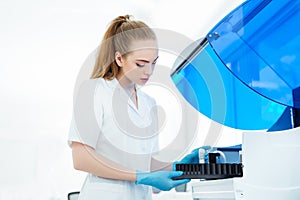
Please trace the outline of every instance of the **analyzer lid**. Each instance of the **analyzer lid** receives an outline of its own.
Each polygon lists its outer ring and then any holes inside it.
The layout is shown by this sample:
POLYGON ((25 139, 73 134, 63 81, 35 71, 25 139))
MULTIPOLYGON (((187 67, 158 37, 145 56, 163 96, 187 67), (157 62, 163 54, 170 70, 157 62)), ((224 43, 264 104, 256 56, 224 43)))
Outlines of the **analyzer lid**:
MULTIPOLYGON (((184 54, 185 59, 176 66, 171 76, 178 89, 190 104, 203 114, 215 121, 230 127, 249 130, 268 129, 291 107, 300 108, 300 38, 300 20, 300 0, 284 1, 258 0, 256 1, 246 1, 230 13, 214 27, 200 43, 192 48, 188 48, 184 54)), ((284 129, 290 127, 287 125, 284 129)))
POLYGON ((214 51, 227 68, 239 79, 246 85, 261 95, 281 104, 292 107, 300 108, 300 28, 300 0, 294 0, 277 1, 267 0, 256 0, 254 1, 247 1, 233 11, 220 22, 207 34, 207 38, 214 51))

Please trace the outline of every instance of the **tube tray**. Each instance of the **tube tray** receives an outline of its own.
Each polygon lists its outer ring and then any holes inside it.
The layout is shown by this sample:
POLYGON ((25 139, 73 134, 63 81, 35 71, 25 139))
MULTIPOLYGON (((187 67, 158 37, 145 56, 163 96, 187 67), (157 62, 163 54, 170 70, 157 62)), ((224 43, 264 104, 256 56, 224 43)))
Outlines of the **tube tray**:
POLYGON ((243 165, 240 163, 236 163, 232 164, 226 163, 219 164, 213 163, 205 163, 201 164, 176 164, 176 171, 183 171, 183 175, 176 177, 172 178, 175 180, 186 179, 204 179, 208 180, 223 179, 237 177, 242 177, 243 175, 243 169, 242 171, 243 165))

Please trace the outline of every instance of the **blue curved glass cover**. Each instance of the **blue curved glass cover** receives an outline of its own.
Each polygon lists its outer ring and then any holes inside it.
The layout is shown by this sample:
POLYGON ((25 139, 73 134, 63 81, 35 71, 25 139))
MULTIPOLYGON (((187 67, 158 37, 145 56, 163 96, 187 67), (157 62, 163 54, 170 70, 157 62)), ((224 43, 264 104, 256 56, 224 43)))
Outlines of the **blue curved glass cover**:
POLYGON ((184 62, 178 66, 171 76, 178 89, 190 104, 203 114, 215 121, 233 128, 251 130, 267 129, 272 130, 281 130, 290 128, 294 126, 290 108, 300 109, 300 6, 300 0, 248 0, 236 8, 218 23, 207 35, 201 45, 197 46, 184 62))
POLYGON ((245 2, 229 14, 208 33, 207 38, 213 49, 220 58, 226 67, 239 79, 246 85, 262 95, 274 101, 290 107, 300 108, 300 11, 300 0, 272 0, 251 0, 245 2))
POLYGON ((198 47, 196 52, 192 53, 185 63, 182 64, 171 76, 177 88, 189 103, 202 114, 217 122, 233 128, 248 130, 268 129, 277 121, 285 110, 286 106, 274 102, 260 95, 248 87, 233 75, 224 65, 215 53, 210 44, 207 42, 198 47))

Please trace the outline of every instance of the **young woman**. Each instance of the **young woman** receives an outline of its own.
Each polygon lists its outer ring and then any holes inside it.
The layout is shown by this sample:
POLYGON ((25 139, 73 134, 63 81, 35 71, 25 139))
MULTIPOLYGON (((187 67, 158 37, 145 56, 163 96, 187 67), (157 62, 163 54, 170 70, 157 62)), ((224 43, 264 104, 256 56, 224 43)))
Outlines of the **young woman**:
MULTIPOLYGON (((155 64, 158 58, 158 51, 156 35, 146 24, 140 21, 131 20, 129 15, 116 17, 108 27, 98 51, 98 56, 90 80, 82 85, 78 93, 74 108, 74 114, 69 135, 69 143, 72 148, 74 169, 89 172, 80 193, 79 200, 115 200, 123 199, 134 200, 151 199, 151 186, 163 190, 169 190, 181 184, 186 183, 190 180, 172 180, 173 177, 180 176, 183 172, 172 171, 172 164, 156 166, 162 164, 152 158, 153 153, 158 152, 158 131, 155 101, 140 90, 139 87, 143 86, 149 79, 153 72, 155 64), (155 166, 155 171, 151 170, 151 166, 155 166)), ((199 154, 195 152, 185 157, 185 162, 189 162, 199 154)))

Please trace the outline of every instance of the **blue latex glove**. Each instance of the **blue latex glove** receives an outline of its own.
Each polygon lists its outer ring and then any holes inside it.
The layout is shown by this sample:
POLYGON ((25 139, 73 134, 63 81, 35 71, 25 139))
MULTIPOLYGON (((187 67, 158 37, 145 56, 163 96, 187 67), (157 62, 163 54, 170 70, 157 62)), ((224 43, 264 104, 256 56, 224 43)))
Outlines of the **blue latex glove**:
POLYGON ((173 165, 173 170, 174 172, 176 168, 176 164, 195 164, 199 163, 199 149, 204 149, 206 152, 205 157, 205 159, 208 159, 208 151, 206 150, 210 150, 211 148, 211 146, 202 146, 200 147, 195 149, 190 153, 185 156, 182 160, 174 162, 173 165))
POLYGON ((189 182, 191 180, 189 179, 174 180, 171 178, 175 177, 180 176, 184 173, 180 171, 158 171, 156 172, 137 172, 136 176, 137 178, 136 184, 142 184, 152 186, 158 189, 165 191, 171 190, 173 188, 182 184, 185 184, 189 182))

